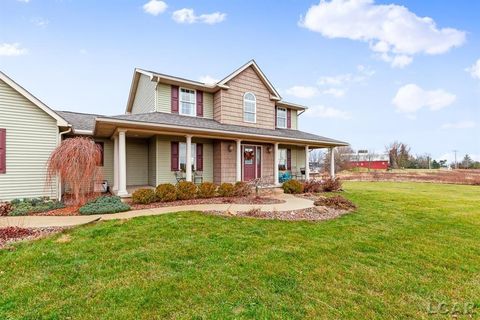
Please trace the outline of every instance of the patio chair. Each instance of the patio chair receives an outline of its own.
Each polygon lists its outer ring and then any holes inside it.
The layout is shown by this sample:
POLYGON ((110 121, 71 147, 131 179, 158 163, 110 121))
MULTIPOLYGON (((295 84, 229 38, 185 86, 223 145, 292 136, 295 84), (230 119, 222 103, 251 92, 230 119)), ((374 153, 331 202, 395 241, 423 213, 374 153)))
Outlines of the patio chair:
POLYGON ((175 171, 174 173, 176 181, 178 182, 176 183, 183 181, 187 180, 186 179, 185 175, 183 171, 175 171))
POLYGON ((193 180, 196 185, 198 180, 198 184, 203 183, 203 172, 201 171, 194 171, 193 180))

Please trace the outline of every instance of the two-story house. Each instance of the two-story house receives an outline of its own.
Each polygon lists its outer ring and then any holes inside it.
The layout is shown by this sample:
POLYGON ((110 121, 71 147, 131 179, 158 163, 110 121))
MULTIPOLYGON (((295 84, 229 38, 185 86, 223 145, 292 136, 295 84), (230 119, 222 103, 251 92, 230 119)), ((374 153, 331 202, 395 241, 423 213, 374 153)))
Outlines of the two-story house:
POLYGON ((102 144, 104 153, 103 158, 104 175, 115 193, 125 197, 137 186, 154 186, 165 182, 175 183, 182 179, 189 181, 209 181, 219 184, 224 182, 248 181, 260 178, 266 183, 277 185, 282 172, 289 171, 296 177, 309 178, 308 153, 312 148, 330 148, 347 145, 347 143, 298 130, 299 118, 307 107, 284 101, 253 59, 216 84, 207 84, 141 69, 135 69, 125 113, 117 116, 107 116, 60 111, 54 113, 68 124, 70 128, 59 130, 64 138, 70 135, 91 135, 97 143, 102 144))

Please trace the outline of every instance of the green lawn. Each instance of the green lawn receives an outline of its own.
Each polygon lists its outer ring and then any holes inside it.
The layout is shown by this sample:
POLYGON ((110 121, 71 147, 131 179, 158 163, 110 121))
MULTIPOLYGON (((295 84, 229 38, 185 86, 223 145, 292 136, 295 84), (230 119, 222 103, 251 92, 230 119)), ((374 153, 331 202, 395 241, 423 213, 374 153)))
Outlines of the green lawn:
POLYGON ((478 317, 480 313, 480 187, 411 183, 345 182, 345 195, 360 207, 357 212, 332 221, 314 223, 306 222, 291 222, 215 217, 190 212, 101 223, 72 230, 67 233, 72 239, 68 242, 57 242, 59 235, 44 240, 17 245, 17 251, 0 251, 0 319, 61 319, 65 318, 84 319, 224 318, 277 319, 300 318, 351 319, 374 318, 433 318, 427 312, 428 303, 474 302, 478 317))

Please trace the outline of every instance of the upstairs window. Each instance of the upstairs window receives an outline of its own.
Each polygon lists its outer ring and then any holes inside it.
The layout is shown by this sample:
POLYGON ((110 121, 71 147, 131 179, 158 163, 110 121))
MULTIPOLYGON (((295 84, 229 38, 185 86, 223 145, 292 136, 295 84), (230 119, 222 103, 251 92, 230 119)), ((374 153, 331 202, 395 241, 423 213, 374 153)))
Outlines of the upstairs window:
POLYGON ((248 92, 244 94, 243 107, 244 105, 244 121, 247 122, 255 123, 256 121, 256 98, 254 94, 250 92, 248 92))
POLYGON ((277 120, 276 118, 278 128, 287 128, 287 109, 278 107, 277 110, 277 120))
POLYGON ((195 116, 196 114, 196 94, 195 90, 183 88, 180 88, 180 114, 182 115, 195 116))

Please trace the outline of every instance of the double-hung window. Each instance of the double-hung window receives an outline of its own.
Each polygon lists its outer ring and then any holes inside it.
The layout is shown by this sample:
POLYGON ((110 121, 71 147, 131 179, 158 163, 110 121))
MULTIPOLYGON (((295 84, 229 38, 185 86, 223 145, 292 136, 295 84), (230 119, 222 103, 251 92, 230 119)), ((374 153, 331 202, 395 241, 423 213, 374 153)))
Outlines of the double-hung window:
POLYGON ((195 116, 196 114, 196 94, 195 90, 183 88, 180 88, 180 114, 183 115, 195 116))
POLYGON ((248 92, 244 94, 243 104, 244 110, 244 121, 247 122, 255 123, 256 121, 256 98, 254 94, 250 92, 248 92))
POLYGON ((278 161, 278 169, 282 171, 285 170, 287 170, 287 149, 285 149, 281 148, 283 149, 278 149, 279 154, 278 161))
POLYGON ((278 128, 286 128, 287 126, 287 109, 278 107, 277 110, 277 120, 276 118, 278 128))
MULTIPOLYGON (((185 171, 186 171, 186 143, 180 142, 179 145, 179 166, 180 170, 185 171)), ((192 161, 191 159, 192 166, 192 170, 195 170, 197 166, 196 165, 196 144, 192 142, 191 147, 191 153, 192 161)))

